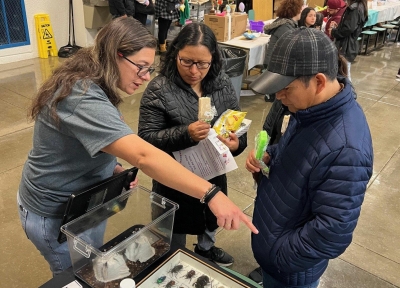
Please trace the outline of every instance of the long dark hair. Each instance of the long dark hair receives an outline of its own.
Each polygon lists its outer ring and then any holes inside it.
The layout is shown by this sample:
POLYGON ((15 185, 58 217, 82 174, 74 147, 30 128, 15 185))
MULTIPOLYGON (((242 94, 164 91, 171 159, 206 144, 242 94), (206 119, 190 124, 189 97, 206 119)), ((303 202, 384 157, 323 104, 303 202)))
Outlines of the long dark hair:
POLYGON ((367 18, 368 20, 368 4, 367 0, 361 0, 362 4, 363 2, 364 8, 364 16, 365 22, 367 18))
MULTIPOLYGON (((307 27, 305 21, 310 11, 315 11, 314 9, 310 7, 306 7, 306 9, 305 7, 301 13, 300 20, 298 22, 298 27, 303 27, 301 26, 307 27)), ((312 24, 309 28, 315 28, 315 22, 313 26, 312 24)))
POLYGON ((314 25, 314 27, 319 29, 320 30, 321 30, 323 22, 324 15, 322 13, 318 12, 316 14, 316 21, 314 25))
POLYGON ((120 78, 117 62, 117 51, 119 51, 125 56, 132 55, 145 47, 156 49, 156 40, 140 22, 132 18, 118 18, 112 21, 101 29, 98 33, 94 41, 94 47, 82 48, 73 56, 60 65, 49 79, 45 81, 38 91, 36 96, 29 111, 29 116, 34 120, 37 118, 43 108, 49 106, 49 114, 58 124, 57 104, 69 95, 72 88, 78 80, 82 80, 85 89, 87 89, 91 81, 100 86, 107 95, 111 103, 116 107, 122 100, 118 93, 117 88, 118 82, 120 78))
POLYGON ((367 0, 349 0, 348 6, 350 6, 354 3, 362 4, 363 5, 364 15, 364 19, 366 19, 368 15, 368 4, 367 0))
POLYGON ((348 77, 348 69, 347 62, 348 62, 344 56, 339 53, 338 54, 338 74, 344 76, 344 77, 348 77))
POLYGON ((189 45, 192 46, 202 45, 207 47, 212 56, 211 66, 205 78, 203 79, 201 84, 203 91, 207 91, 206 87, 209 87, 208 83, 211 83, 219 74, 222 68, 222 62, 221 55, 216 38, 213 32, 209 27, 202 23, 198 23, 191 23, 185 26, 175 38, 166 52, 164 61, 162 61, 160 73, 172 81, 178 76, 178 72, 176 59, 180 50, 184 49, 184 47, 189 45))

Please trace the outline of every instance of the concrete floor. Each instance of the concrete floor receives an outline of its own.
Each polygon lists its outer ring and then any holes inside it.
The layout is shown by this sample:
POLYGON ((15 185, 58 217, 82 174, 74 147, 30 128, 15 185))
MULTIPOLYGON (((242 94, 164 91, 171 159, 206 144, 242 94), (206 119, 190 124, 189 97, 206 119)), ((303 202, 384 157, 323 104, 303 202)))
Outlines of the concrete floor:
MULTIPOLYGON (((400 168, 400 84, 395 77, 400 65, 400 46, 392 43, 368 56, 359 56, 352 66, 352 79, 358 94, 358 101, 364 109, 372 132, 375 157, 374 173, 370 181, 353 242, 344 254, 337 259, 331 261, 327 271, 322 277, 320 287, 339 288, 360 287, 400 287, 400 196, 399 192, 400 182, 399 172, 400 168)), ((32 124, 26 120, 27 108, 35 92, 42 81, 51 74, 52 69, 61 61, 55 57, 47 59, 34 59, 0 66, 0 236, 1 242, 0 287, 37 287, 51 278, 51 273, 46 262, 24 234, 17 215, 16 196, 22 168, 32 144, 32 124)), ((216 245, 222 247, 235 257, 235 264, 230 268, 246 275, 257 266, 251 251, 249 230, 243 226, 237 231, 219 231, 216 245)), ((244 167, 247 150, 242 155, 236 158, 239 168, 228 174, 229 196, 247 215, 252 216, 255 192, 252 188, 253 182, 251 177, 244 167)), ((242 110, 248 111, 247 118, 254 120, 248 136, 249 150, 254 146, 254 135, 260 129, 271 104, 264 101, 261 95, 240 98, 242 110)), ((137 131, 139 105, 141 94, 139 90, 135 95, 127 96, 121 108, 127 123, 137 131)), ((140 185, 151 188, 150 179, 140 172, 140 185)), ((193 250, 194 236, 188 240, 188 248, 193 250)))

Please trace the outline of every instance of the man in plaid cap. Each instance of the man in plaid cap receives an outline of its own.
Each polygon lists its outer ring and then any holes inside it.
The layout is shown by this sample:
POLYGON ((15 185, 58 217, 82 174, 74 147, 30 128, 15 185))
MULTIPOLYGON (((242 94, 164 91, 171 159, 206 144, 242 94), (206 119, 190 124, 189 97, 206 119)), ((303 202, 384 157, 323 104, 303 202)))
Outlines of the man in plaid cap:
MULTIPOLYGON (((287 128, 278 144, 269 146, 263 160, 270 168, 269 175, 262 176, 259 183, 253 216, 253 222, 261 233, 252 235, 252 247, 255 258, 262 268, 264 287, 317 287, 321 276, 327 268, 329 259, 335 258, 342 254, 352 241, 352 235, 357 223, 368 182, 372 174, 373 156, 371 135, 364 113, 356 101, 349 81, 342 77, 337 78, 338 68, 338 51, 330 39, 322 32, 316 29, 302 27, 284 34, 276 43, 268 69, 252 85, 252 89, 263 94, 276 93, 276 98, 289 108, 291 115, 287 128)), ((246 161, 246 169, 253 173, 260 172, 260 165, 251 151, 246 161)))

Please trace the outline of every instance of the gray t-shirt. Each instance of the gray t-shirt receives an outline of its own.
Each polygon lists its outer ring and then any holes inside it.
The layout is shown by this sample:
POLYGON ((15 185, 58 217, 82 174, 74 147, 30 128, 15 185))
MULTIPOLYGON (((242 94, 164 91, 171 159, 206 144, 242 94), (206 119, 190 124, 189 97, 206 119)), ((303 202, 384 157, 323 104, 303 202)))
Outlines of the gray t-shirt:
POLYGON ((60 119, 58 127, 48 115, 47 110, 44 108, 34 124, 33 147, 24 166, 19 191, 21 202, 27 209, 41 216, 58 218, 62 217, 70 194, 111 176, 116 164, 116 157, 101 151, 104 147, 125 136, 133 133, 129 126, 124 123, 122 116, 118 109, 112 105, 105 93, 100 87, 93 83, 85 90, 80 80, 74 86, 69 96, 60 102, 57 107, 57 112, 60 119))

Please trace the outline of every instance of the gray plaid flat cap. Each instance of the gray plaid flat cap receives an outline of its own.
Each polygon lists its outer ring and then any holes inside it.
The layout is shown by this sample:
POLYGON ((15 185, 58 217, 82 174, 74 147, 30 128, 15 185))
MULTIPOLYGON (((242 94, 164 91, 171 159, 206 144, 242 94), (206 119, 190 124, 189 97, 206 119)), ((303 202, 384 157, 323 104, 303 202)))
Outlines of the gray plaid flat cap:
POLYGON ((302 27, 297 29, 287 32, 278 39, 273 50, 271 59, 266 71, 257 78, 249 87, 256 92, 262 94, 273 94, 283 89, 300 76, 309 76, 330 71, 334 71, 337 75, 338 67, 338 52, 336 47, 332 41, 319 29, 302 27))

